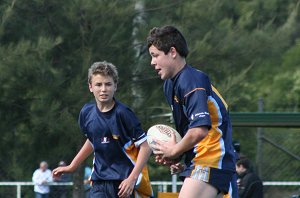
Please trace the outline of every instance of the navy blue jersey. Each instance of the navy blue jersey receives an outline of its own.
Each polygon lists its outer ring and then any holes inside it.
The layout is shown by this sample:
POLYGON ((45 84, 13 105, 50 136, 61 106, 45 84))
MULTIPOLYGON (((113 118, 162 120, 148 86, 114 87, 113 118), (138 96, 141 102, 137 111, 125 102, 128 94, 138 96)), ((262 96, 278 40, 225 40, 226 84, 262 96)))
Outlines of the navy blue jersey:
POLYGON ((91 181, 104 180, 123 180, 127 178, 131 172, 135 164, 135 160, 133 156, 137 156, 138 152, 137 147, 146 140, 146 134, 141 128, 140 122, 132 111, 122 103, 116 101, 114 108, 107 112, 100 112, 95 103, 86 104, 81 110, 79 118, 79 124, 82 131, 92 144, 94 151, 94 156, 93 169, 91 177, 91 181))
POLYGON ((235 171, 235 161, 234 152, 232 146, 232 129, 227 109, 227 105, 224 100, 215 88, 211 84, 210 80, 206 74, 188 65, 187 65, 172 79, 166 80, 164 86, 164 92, 167 100, 172 109, 174 119, 177 131, 183 136, 187 133, 190 128, 206 126, 209 130, 207 136, 194 146, 194 148, 185 153, 185 162, 187 167, 185 176, 189 176, 193 170, 195 166, 208 167, 227 170, 235 171))

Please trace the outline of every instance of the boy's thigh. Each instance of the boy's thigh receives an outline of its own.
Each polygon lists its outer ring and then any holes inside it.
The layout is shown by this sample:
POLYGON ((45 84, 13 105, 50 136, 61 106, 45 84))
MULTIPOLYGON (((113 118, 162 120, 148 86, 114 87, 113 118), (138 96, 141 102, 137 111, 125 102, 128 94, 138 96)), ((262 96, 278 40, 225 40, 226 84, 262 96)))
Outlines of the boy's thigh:
POLYGON ((118 197, 118 191, 119 191, 118 187, 120 183, 119 181, 94 181, 90 190, 89 197, 92 198, 97 198, 101 197, 106 198, 114 198, 118 197))
POLYGON ((216 198, 218 193, 218 191, 216 188, 209 184, 203 181, 194 179, 192 178, 186 178, 180 191, 179 198, 188 198, 186 197, 193 198, 200 198, 198 197, 205 198, 216 198))
MULTIPOLYGON (((213 188, 215 189, 217 193, 215 194, 211 191, 207 191, 213 195, 213 197, 217 197, 217 195, 222 197, 222 194, 227 194, 231 189, 231 181, 233 180, 234 172, 232 171, 225 170, 207 167, 204 167, 197 165, 192 172, 190 178, 198 181, 202 181, 203 182, 202 187, 207 188, 207 190, 211 189, 209 188, 213 188)), ((191 185, 193 184, 188 184, 191 185)))

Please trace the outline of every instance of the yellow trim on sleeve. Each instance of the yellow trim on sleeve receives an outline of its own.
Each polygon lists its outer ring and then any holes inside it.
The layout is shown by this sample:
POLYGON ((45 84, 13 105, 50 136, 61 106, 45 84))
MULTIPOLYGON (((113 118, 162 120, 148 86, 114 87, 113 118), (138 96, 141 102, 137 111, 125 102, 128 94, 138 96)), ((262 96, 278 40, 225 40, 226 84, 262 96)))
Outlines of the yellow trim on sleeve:
POLYGON ((228 108, 228 105, 227 104, 221 95, 216 88, 212 85, 211 85, 213 92, 215 92, 222 101, 227 111, 228 108))
POLYGON ((205 89, 203 88, 196 88, 186 94, 184 97, 186 97, 193 92, 197 90, 204 90, 205 92, 205 89))

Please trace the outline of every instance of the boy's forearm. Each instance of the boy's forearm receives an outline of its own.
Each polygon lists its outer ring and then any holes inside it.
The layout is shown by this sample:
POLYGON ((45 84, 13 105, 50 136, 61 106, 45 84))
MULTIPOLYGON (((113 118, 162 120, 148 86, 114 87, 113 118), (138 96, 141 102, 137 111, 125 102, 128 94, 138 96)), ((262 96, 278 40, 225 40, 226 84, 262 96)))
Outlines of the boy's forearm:
POLYGON ((85 143, 78 153, 72 161, 70 165, 69 164, 70 170, 71 172, 75 171, 80 164, 93 152, 93 148, 90 141, 87 139, 85 143))
POLYGON ((129 176, 135 179, 137 179, 143 168, 146 164, 152 152, 151 148, 148 145, 147 140, 140 145, 140 149, 135 166, 134 167, 134 168, 129 176))
POLYGON ((205 138, 208 132, 208 131, 207 127, 196 127, 198 128, 193 128, 188 130, 188 131, 182 140, 178 143, 176 145, 174 148, 173 153, 174 151, 174 157, 176 158, 180 156, 185 152, 191 149, 198 143, 203 139, 205 138))

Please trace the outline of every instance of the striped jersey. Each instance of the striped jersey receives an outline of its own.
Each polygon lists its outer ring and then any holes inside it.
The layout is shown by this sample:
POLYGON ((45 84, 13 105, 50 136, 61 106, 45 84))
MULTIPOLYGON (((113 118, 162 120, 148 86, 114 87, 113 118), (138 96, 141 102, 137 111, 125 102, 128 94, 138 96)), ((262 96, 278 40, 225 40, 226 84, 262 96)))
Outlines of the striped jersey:
POLYGON ((164 86, 164 93, 168 103, 171 106, 174 120, 177 131, 183 136, 187 133, 190 128, 205 126, 207 126, 209 130, 208 135, 194 146, 195 147, 185 153, 185 163, 187 167, 181 176, 189 176, 194 167, 197 165, 204 167, 209 167, 226 170, 235 171, 235 157, 234 150, 232 146, 232 129, 227 104, 217 90, 212 86, 208 76, 204 73, 186 64, 185 66, 174 78, 166 80, 164 86))

